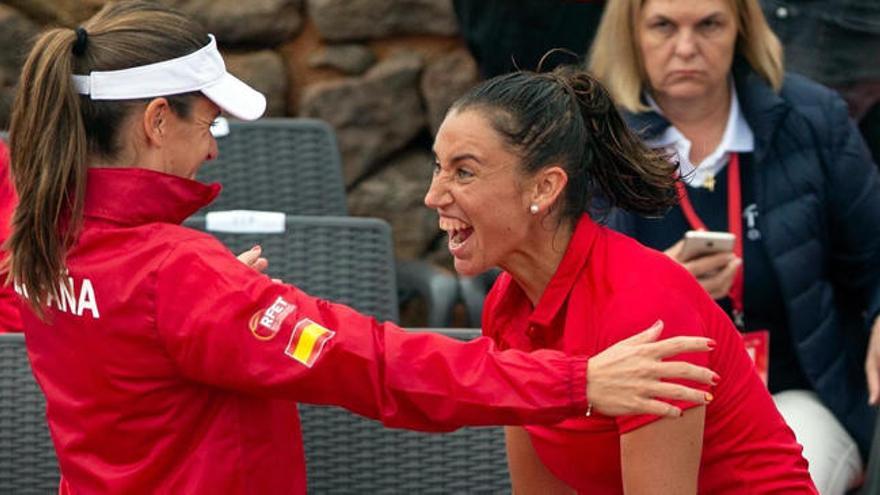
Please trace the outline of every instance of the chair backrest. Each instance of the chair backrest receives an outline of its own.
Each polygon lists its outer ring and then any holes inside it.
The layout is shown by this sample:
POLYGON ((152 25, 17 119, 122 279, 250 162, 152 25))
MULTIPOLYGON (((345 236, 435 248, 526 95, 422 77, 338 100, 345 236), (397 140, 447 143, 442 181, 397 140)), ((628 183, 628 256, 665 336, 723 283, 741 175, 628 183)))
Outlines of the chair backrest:
POLYGON ((42 494, 58 492, 59 472, 55 452, 49 434, 45 416, 45 400, 33 377, 26 351, 23 334, 0 334, 0 494, 42 494))
POLYGON ((229 135, 218 138, 219 158, 205 165, 199 172, 198 179, 204 182, 221 182, 223 190, 217 199, 203 211, 239 209, 278 211, 300 215, 327 215, 344 216, 348 214, 340 154, 333 129, 327 123, 312 119, 297 118, 293 119, 264 119, 253 122, 229 122, 229 135))
MULTIPOLYGON (((503 430, 499 427, 464 428, 452 433, 432 434, 384 428, 380 423, 360 417, 339 408, 299 404, 310 493, 407 493, 430 494, 465 493, 510 493, 503 430)), ((479 329, 436 329, 435 331, 457 338, 473 338, 479 334, 479 329)))
MULTIPOLYGON (((398 321, 398 313, 394 262, 390 226, 380 219, 350 217, 286 216, 283 233, 237 233, 209 231, 236 254, 243 252, 258 244, 262 246, 264 255, 269 261, 268 274, 298 287, 311 295, 343 303, 380 320, 398 321)), ((184 225, 206 231, 205 216, 193 216, 184 225)))

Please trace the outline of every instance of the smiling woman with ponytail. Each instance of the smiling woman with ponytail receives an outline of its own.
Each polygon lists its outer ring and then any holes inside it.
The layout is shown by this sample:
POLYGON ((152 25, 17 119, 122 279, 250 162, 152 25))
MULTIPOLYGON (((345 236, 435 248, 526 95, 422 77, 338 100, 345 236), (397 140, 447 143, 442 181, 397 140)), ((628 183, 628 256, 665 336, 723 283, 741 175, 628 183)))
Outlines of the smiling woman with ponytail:
POLYGON ((596 223, 589 213, 597 202, 645 215, 660 214, 676 203, 674 165, 661 153, 647 149, 626 125, 604 87, 586 73, 564 68, 547 73, 518 72, 487 80, 454 103, 435 137, 433 179, 424 203, 438 211, 440 229, 447 230, 457 272, 471 276, 498 265, 504 270, 485 301, 482 330, 501 348, 534 351, 553 348, 574 355, 599 353, 659 318, 665 322, 664 335, 697 335, 712 338, 717 345, 713 353, 681 355, 681 359, 710 367, 722 378, 704 391, 707 405, 673 402, 685 412, 678 420, 643 414, 614 418, 595 412, 551 426, 508 427, 507 442, 512 483, 515 493, 688 494, 815 493, 801 450, 755 371, 736 329, 695 280, 674 261, 596 223))

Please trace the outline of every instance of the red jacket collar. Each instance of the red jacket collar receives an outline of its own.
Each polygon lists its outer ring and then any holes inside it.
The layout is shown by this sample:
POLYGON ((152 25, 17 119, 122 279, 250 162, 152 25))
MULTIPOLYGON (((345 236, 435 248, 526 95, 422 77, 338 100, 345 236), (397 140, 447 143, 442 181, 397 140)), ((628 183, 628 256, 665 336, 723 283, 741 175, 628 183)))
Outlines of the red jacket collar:
POLYGON ((564 303, 588 261, 596 238, 601 228, 587 215, 583 215, 577 224, 564 256, 538 302, 530 318, 530 322, 543 326, 550 325, 564 303))
POLYGON ((155 171, 139 168, 89 168, 87 181, 84 212, 87 217, 101 218, 120 224, 133 226, 156 222, 180 224, 188 217, 214 200, 221 190, 220 184, 207 184, 155 171))

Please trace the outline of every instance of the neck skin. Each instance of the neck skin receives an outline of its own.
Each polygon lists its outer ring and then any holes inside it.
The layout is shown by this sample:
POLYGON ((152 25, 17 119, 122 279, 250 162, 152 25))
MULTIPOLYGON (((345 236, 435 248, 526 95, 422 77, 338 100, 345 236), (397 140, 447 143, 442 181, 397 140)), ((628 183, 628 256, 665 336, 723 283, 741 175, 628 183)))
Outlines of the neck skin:
POLYGON ((661 94, 652 95, 665 116, 675 128, 679 130, 692 144, 690 155, 691 162, 696 166, 718 146, 723 138, 731 107, 731 85, 727 83, 696 99, 677 99, 667 97, 661 94))
POLYGON ((139 126, 142 125, 143 112, 133 112, 133 114, 124 119, 118 131, 118 138, 120 142, 118 153, 113 157, 91 154, 87 158, 88 167, 118 167, 145 168, 153 170, 162 171, 160 166, 161 156, 147 145, 147 139, 143 131, 139 126))
POLYGON ((537 305, 543 293, 559 266, 573 234, 574 226, 568 222, 564 222, 554 229, 548 228, 544 225, 556 225, 557 219, 542 217, 536 221, 536 226, 528 244, 510 255, 505 262, 499 264, 501 268, 508 272, 523 290, 532 303, 533 307, 537 305))

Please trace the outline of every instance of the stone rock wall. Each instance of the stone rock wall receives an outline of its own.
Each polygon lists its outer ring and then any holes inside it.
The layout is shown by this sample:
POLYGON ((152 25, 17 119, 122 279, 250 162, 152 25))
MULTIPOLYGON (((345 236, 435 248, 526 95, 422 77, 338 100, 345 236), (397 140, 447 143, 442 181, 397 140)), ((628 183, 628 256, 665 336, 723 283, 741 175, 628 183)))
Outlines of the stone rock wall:
POLYGON ((317 83, 307 88, 302 99, 301 115, 328 121, 337 131, 344 163, 344 175, 347 184, 352 184, 379 161, 407 145, 426 125, 425 112, 418 89, 419 78, 425 62, 415 53, 400 53, 377 64, 362 77, 353 77, 317 83))
POLYGON ((223 43, 231 45, 242 44, 261 46, 274 46, 290 39, 298 33, 302 25, 302 0, 161 0, 166 4, 190 14, 223 43))
POLYGON ((8 125, 9 114, 10 114, 16 86, 20 70, 26 56, 27 48, 22 46, 22 40, 32 39, 39 31, 38 25, 20 11, 5 5, 0 5, 0 129, 5 129, 8 125))
MULTIPOLYGON (((343 159, 351 214, 385 218, 392 224, 398 256, 403 259, 424 258, 445 262, 443 251, 431 248, 438 235, 436 216, 422 205, 431 170, 430 142, 449 105, 478 79, 476 66, 459 38, 451 0, 159 0, 191 15, 217 37, 230 71, 268 95, 268 116, 305 116, 323 119, 335 127, 343 159)), ((26 52, 41 29, 54 26, 73 28, 96 12, 108 0, 0 0, 0 129, 6 128, 17 78, 26 52)))
POLYGON ((384 38, 402 34, 431 34, 451 36, 457 34, 457 25, 454 18, 451 2, 434 0, 308 0, 310 12, 324 39, 332 42, 384 38))

